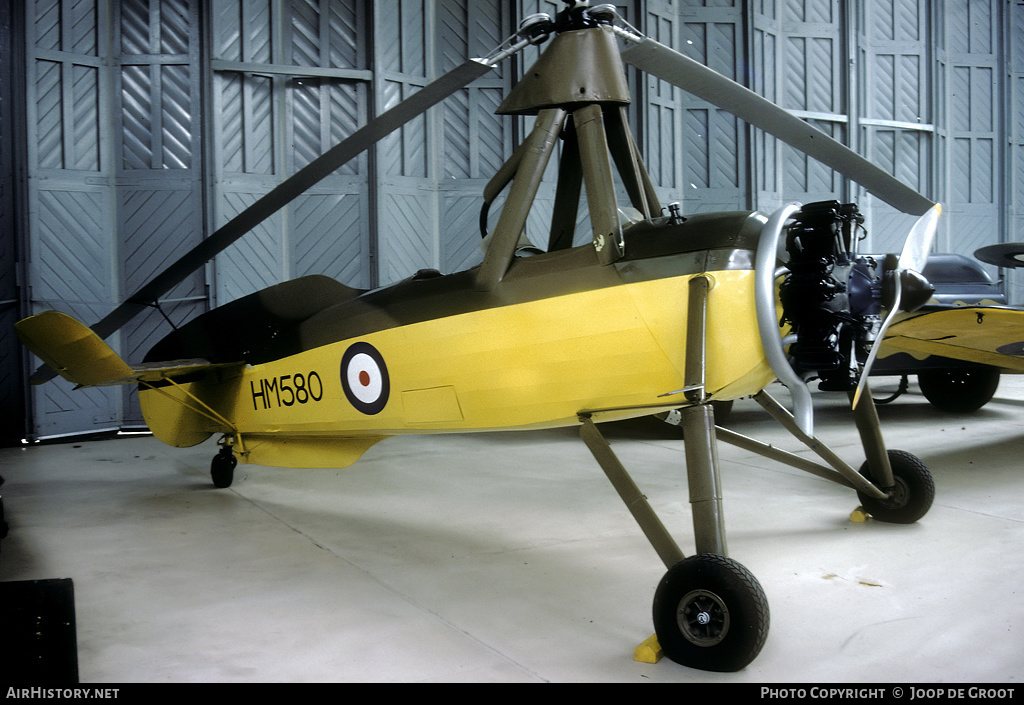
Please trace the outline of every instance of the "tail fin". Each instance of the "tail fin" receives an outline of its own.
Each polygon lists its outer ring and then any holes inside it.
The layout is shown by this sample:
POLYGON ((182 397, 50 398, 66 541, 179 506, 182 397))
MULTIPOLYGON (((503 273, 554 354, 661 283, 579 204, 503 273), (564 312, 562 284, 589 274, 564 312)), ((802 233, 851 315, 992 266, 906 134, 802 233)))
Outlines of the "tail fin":
MULTIPOLYGON (((245 362, 213 363, 199 359, 129 365, 116 354, 94 331, 71 316, 55 311, 48 311, 24 319, 15 324, 17 334, 22 343, 62 377, 80 387, 90 387, 151 382, 198 373, 217 368, 242 366, 245 362)), ((32 384, 42 384, 50 378, 44 375, 39 378, 33 375, 32 384)))
POLYGON ((22 343, 62 377, 80 386, 97 386, 117 383, 121 380, 130 381, 133 371, 94 331, 71 316, 55 311, 47 311, 22 320, 15 324, 17 334, 22 343))

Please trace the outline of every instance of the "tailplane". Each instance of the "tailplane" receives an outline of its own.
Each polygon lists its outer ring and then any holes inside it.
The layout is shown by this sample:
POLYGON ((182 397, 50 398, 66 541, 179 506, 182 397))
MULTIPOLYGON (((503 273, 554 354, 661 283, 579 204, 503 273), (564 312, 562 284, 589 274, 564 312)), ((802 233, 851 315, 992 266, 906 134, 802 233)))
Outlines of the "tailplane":
MULTIPOLYGON (((152 382, 188 375, 216 368, 236 366, 244 363, 213 363, 199 359, 129 365, 90 328, 71 316, 57 311, 47 311, 24 319, 15 324, 17 335, 23 344, 63 378, 81 387, 91 387, 152 382)), ((42 384, 49 378, 45 376, 38 379, 33 375, 32 384, 42 384)))

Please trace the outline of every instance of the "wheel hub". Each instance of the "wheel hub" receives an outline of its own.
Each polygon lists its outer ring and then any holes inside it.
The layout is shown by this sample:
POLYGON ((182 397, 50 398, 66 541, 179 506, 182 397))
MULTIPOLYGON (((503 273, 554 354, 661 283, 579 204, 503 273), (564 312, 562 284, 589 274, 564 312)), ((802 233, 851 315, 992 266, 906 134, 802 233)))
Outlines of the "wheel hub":
POLYGON ((893 487, 888 490, 888 497, 882 501, 888 508, 897 509, 904 507, 908 503, 909 491, 906 482, 898 477, 894 477, 895 482, 893 487))
POLYGON ((688 593, 680 600, 676 615, 679 629, 686 639, 697 646, 706 647, 712 646, 722 641, 728 632, 730 624, 729 611, 725 604, 715 593, 705 590, 695 590, 688 593))

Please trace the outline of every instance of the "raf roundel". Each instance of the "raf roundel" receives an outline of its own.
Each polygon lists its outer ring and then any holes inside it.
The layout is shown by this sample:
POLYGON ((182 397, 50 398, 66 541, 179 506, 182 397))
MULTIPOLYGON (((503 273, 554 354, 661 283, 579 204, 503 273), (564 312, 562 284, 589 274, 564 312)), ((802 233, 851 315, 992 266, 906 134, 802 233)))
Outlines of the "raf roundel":
POLYGON ((382 356, 373 346, 362 342, 351 345, 343 355, 340 373, 342 385, 347 399, 362 414, 373 415, 382 411, 387 403, 390 391, 390 381, 386 365, 382 356))

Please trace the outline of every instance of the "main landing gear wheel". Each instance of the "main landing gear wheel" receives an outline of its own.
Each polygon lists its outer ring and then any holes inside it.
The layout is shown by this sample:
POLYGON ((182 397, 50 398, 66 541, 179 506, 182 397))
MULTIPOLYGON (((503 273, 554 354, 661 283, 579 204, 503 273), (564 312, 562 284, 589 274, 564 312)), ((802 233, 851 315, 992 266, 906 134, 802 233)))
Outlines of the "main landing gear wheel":
POLYGON ((232 483, 234 470, 237 464, 237 460, 230 448, 225 447, 221 449, 211 462, 211 475, 213 483, 217 488, 228 488, 232 483))
POLYGON ((1000 371, 994 367, 979 367, 926 370, 920 371, 917 376, 919 385, 923 395, 937 409, 951 413, 968 413, 978 410, 992 399, 998 387, 1000 379, 1000 371))
POLYGON ((730 558, 715 554, 698 554, 684 559, 669 569, 659 585, 654 598, 653 613, 656 636, 666 655, 678 664, 709 671, 738 671, 753 661, 762 648, 767 636, 770 620, 767 599, 758 581, 745 567, 730 558))
MULTIPOLYGON (((909 524, 915 522, 926 514, 933 502, 935 491, 933 479, 930 472, 921 460, 908 452, 899 450, 888 450, 887 454, 892 468, 895 484, 889 491, 889 498, 879 499, 857 492, 865 511, 878 520, 893 523, 909 524)), ((860 470, 861 474, 874 482, 866 462, 860 470)))

